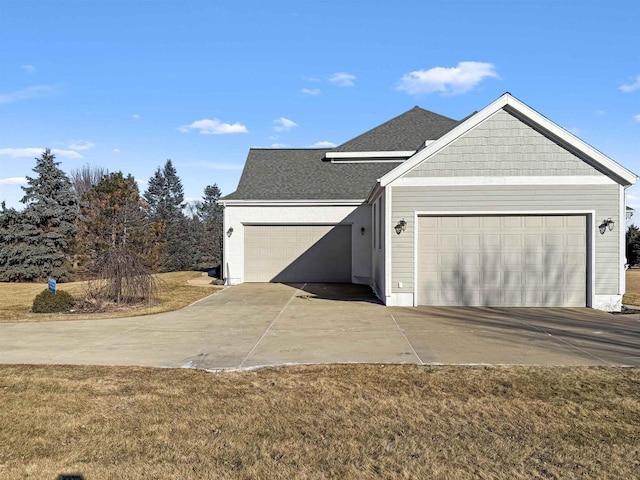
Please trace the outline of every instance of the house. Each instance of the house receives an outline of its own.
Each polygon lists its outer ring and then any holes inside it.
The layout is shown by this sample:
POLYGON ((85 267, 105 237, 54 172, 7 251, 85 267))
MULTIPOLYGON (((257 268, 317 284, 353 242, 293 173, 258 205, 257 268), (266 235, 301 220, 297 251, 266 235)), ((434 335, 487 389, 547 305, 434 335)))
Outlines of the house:
POLYGON ((506 92, 485 108, 458 122, 417 107, 333 149, 251 149, 236 191, 222 199, 224 207, 224 274, 227 285, 249 282, 347 282, 370 285, 384 304, 392 306, 442 305, 591 307, 611 311, 620 310, 625 286, 625 190, 636 182, 637 176, 506 92))

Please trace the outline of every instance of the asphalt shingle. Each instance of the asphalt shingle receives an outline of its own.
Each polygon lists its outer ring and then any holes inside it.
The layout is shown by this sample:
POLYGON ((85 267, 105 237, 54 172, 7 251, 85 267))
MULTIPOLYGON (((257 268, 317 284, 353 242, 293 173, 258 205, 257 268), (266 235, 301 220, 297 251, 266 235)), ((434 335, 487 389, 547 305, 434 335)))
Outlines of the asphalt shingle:
POLYGON ((460 122, 429 111, 416 106, 410 110, 388 121, 337 147, 332 151, 339 152, 368 151, 417 151, 426 140, 436 140, 449 131, 456 127, 460 122))
POLYGON ((376 180, 400 164, 398 163, 332 163, 324 158, 328 150, 308 149, 251 149, 248 156, 237 190, 223 199, 268 200, 348 200, 365 199, 375 184, 376 180))
POLYGON ((426 140, 435 140, 457 126, 460 122, 417 107, 410 110, 333 149, 250 149, 237 190, 222 199, 263 200, 347 200, 365 199, 379 178, 398 166, 401 162, 377 163, 364 162, 352 163, 330 162, 325 158, 326 152, 418 151, 426 140))

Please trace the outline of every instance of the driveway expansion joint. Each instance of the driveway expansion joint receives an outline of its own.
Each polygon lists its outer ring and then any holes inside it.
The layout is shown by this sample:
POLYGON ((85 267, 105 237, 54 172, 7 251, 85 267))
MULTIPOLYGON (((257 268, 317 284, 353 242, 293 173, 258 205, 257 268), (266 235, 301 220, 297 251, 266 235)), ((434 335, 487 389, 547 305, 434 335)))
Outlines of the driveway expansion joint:
POLYGON ((424 366, 425 364, 420 357, 411 343, 403 330, 401 329, 394 316, 389 309, 385 307, 389 315, 390 315, 396 326, 405 340, 409 346, 412 352, 418 360, 419 364, 420 365, 424 366))
POLYGON ((275 323, 280 317, 300 291, 303 291, 307 284, 306 283, 300 288, 295 290, 295 291, 281 310, 271 323, 269 325, 263 334, 240 364, 238 368, 243 369, 245 363, 252 355, 263 340, 271 329, 275 323))

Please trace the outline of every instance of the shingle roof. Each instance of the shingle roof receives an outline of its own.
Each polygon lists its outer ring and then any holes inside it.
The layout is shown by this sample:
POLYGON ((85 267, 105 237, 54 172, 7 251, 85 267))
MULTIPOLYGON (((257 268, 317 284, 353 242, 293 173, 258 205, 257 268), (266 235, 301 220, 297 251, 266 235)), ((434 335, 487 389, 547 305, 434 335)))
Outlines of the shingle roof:
POLYGON ((396 117, 337 147, 333 151, 337 152, 370 151, 417 151, 426 140, 435 140, 457 126, 460 122, 415 106, 410 110, 396 117))
POLYGON ((324 159, 327 149, 251 149, 247 158, 237 190, 222 199, 263 200, 348 200, 365 199, 373 187, 376 180, 400 164, 397 163, 332 163, 324 159))
POLYGON ((325 156, 327 152, 416 151, 424 145, 425 140, 435 140, 457 126, 460 122, 417 107, 410 110, 333 149, 250 149, 237 190, 222 199, 237 200, 353 200, 366 198, 378 179, 399 165, 399 163, 343 163, 326 161, 325 156))

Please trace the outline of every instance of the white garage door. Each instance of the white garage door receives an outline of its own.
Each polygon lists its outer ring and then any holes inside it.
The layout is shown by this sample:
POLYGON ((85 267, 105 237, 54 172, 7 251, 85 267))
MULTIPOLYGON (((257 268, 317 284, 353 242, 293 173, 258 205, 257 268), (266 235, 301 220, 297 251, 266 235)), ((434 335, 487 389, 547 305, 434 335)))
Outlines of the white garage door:
POLYGON ((549 306, 586 307, 587 263, 586 216, 462 216, 420 217, 418 224, 418 303, 422 305, 514 306, 549 306))
POLYGON ((276 282, 289 283, 306 282, 329 283, 351 283, 351 225, 260 225, 260 226, 244 226, 244 257, 245 263, 244 282, 276 282))

